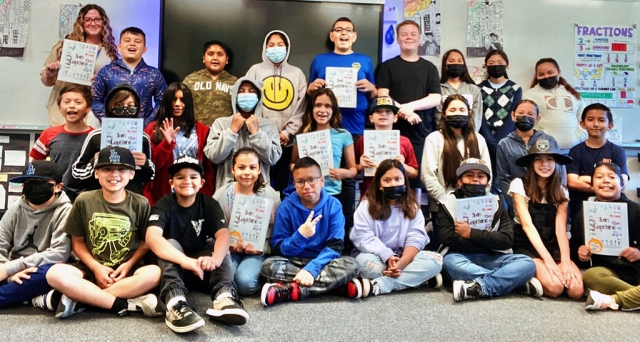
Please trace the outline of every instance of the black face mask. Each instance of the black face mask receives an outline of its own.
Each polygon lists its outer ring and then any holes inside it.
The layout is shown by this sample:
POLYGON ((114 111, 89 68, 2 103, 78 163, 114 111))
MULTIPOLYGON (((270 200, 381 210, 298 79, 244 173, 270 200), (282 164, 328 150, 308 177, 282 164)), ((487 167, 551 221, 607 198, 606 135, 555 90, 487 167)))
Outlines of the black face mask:
POLYGON ((460 115, 455 115, 453 116, 449 116, 445 117, 445 123, 451 127, 454 128, 466 128, 468 125, 469 118, 468 116, 460 115))
POLYGON ((535 125, 535 119, 531 117, 525 116, 516 116, 516 120, 514 123, 516 128, 522 132, 526 132, 532 129, 535 125))
POLYGON ((499 78, 505 75, 506 73, 506 65, 493 65, 487 67, 487 71, 490 77, 495 78, 499 78))
POLYGON ((54 185, 48 182, 38 181, 31 181, 24 184, 23 190, 22 192, 29 203, 36 205, 40 205, 48 201, 53 195, 54 185))
POLYGON ((405 185, 401 185, 399 186, 383 187, 383 194, 387 199, 391 200, 395 200, 399 199, 402 195, 406 193, 406 187, 405 185))
POLYGON ((456 78, 461 76, 464 72, 465 68, 464 64, 450 64, 446 66, 446 71, 448 76, 452 78, 456 78))
POLYGON ((538 79, 538 84, 543 88, 550 90, 554 88, 558 85, 559 81, 559 79, 558 75, 554 76, 553 76, 541 79, 538 79))
POLYGON ((461 192, 463 193, 465 197, 477 197, 486 195, 486 185, 476 184, 463 184, 460 188, 461 192))

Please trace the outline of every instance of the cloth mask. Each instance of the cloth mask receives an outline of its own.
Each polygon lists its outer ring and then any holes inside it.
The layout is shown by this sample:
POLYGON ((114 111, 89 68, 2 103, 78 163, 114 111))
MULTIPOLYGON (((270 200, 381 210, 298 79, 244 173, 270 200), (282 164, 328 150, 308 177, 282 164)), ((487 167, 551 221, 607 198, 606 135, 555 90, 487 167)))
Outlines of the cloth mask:
POLYGON ((558 75, 554 76, 553 76, 541 79, 538 79, 538 83, 541 87, 545 89, 550 90, 554 88, 558 85, 559 81, 559 79, 558 75))
POLYGON ((456 78, 461 76, 464 72, 465 68, 464 64, 450 64, 446 66, 446 71, 448 76, 452 78, 456 78))
POLYGON ((505 75, 506 73, 506 65, 492 65, 487 67, 487 72, 491 78, 499 78, 505 75))
POLYGON ((463 184, 460 188, 461 192, 463 193, 465 197, 477 197, 486 195, 486 190, 487 186, 486 185, 478 184, 463 184))
POLYGON ((530 117, 526 116, 516 116, 516 120, 514 123, 515 127, 519 130, 523 132, 526 132, 532 129, 535 125, 535 118, 530 117))
POLYGON ((445 119, 445 123, 451 127, 454 128, 466 128, 468 125, 469 117, 465 115, 454 115, 450 116, 446 116, 445 119))
POLYGON ((402 195, 406 193, 406 185, 398 185, 400 186, 383 187, 383 194, 387 199, 391 200, 395 200, 399 199, 402 195))
POLYGON ((48 182, 42 181, 31 181, 24 184, 23 190, 22 192, 25 197, 29 203, 36 205, 40 205, 48 201, 53 195, 54 185, 48 182))

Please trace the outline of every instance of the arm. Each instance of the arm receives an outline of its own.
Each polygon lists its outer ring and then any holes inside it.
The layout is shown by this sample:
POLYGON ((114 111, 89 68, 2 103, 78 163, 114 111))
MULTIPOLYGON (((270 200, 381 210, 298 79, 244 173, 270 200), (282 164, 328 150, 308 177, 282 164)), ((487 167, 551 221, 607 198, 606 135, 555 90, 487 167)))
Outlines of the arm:
POLYGON ((146 183, 154 179, 155 175, 155 165, 151 159, 151 154, 152 150, 149 136, 145 133, 143 133, 143 142, 142 146, 143 148, 143 152, 146 158, 145 163, 139 169, 136 167, 134 178, 142 183, 146 183))
POLYGON ((216 267, 219 267, 223 260, 226 254, 228 254, 230 242, 230 233, 228 228, 221 228, 216 231, 215 236, 215 241, 212 256, 214 260, 216 267))
POLYGON ((90 253, 86 244, 85 237, 83 236, 71 236, 71 244, 73 252, 80 261, 93 271, 98 267, 103 266, 93 258, 92 254, 90 253))
POLYGON ((47 87, 50 87, 56 84, 60 64, 58 58, 57 54, 57 50, 62 48, 63 41, 60 41, 54 45, 47 58, 43 69, 40 74, 42 84, 47 87))
MULTIPOLYGON (((274 165, 279 159, 282 154, 282 147, 280 143, 279 131, 277 125, 273 122, 269 121, 269 125, 263 128, 261 127, 259 131, 249 137, 249 141, 252 147, 257 151, 260 158, 266 165, 274 165)), ((259 119, 262 120, 269 120, 267 119, 259 119)))
POLYGON ((288 212, 292 208, 280 206, 276 214, 273 233, 271 239, 272 254, 285 256, 286 257, 294 257, 304 250, 309 240, 298 231, 299 226, 299 222, 292 222, 292 216, 288 212))
POLYGON ((482 99, 482 95, 479 88, 475 84, 471 84, 473 90, 471 91, 473 96, 473 116, 475 128, 476 132, 479 132, 482 125, 484 115, 482 115, 483 103, 482 99))
POLYGON ((471 229, 470 236, 470 240, 485 248, 496 250, 506 250, 512 247, 514 238, 513 229, 513 224, 507 212, 501 203, 499 203, 499 207, 494 216, 493 221, 494 223, 499 220, 499 227, 495 230, 489 231, 487 230, 471 229))
POLYGON ((12 248, 13 248, 14 234, 16 226, 15 218, 17 214, 19 206, 11 206, 3 216, 0 222, 0 264, 6 263, 10 261, 10 256, 12 248))
POLYGON ((307 82, 304 74, 300 72, 298 83, 298 89, 296 89, 296 93, 297 97, 295 102, 294 100, 295 110, 293 115, 289 119, 285 125, 284 131, 282 133, 286 136, 290 143, 295 135, 299 129, 301 125, 302 118, 305 112, 306 102, 306 96, 307 82))
POLYGON ((574 173, 571 173, 567 175, 568 184, 568 188, 572 190, 576 190, 590 193, 594 193, 590 180, 591 176, 580 176, 574 173))
POLYGON ((155 82, 156 86, 153 93, 154 105, 155 103, 154 109, 151 115, 147 120, 147 122, 153 121, 160 107, 163 96, 165 91, 166 91, 167 85, 164 78, 160 72, 160 71, 156 69, 155 82))
POLYGON ((207 143, 203 151, 206 157, 214 164, 222 164, 225 160, 232 152, 238 139, 238 133, 233 133, 229 127, 223 128, 221 124, 222 119, 217 119, 213 124, 208 137, 207 143))
POLYGON ((413 146, 408 139, 405 139, 406 143, 403 145, 401 141, 401 152, 404 158, 403 165, 408 175, 409 179, 416 179, 419 175, 418 168, 418 164, 413 147, 413 146))
POLYGON ((292 173, 293 168, 299 157, 298 151, 297 144, 294 143, 292 147, 292 152, 290 164, 290 170, 292 173))
POLYGON ((435 136, 430 136, 436 134, 441 134, 437 132, 434 132, 428 136, 425 142, 424 151, 422 160, 421 179, 425 186, 430 196, 436 200, 446 194, 446 191, 443 185, 439 183, 437 175, 438 169, 440 167, 441 151, 436 140, 435 136))
POLYGON ((330 170, 330 176, 334 179, 347 179, 354 178, 357 174, 358 170, 355 161, 355 155, 354 151, 353 144, 343 147, 343 157, 346 164, 346 168, 335 168, 330 170))
MULTIPOLYGON (((401 261, 408 248, 412 247, 416 249, 416 253, 424 248, 429 242, 429 238, 424 228, 425 224, 425 220, 423 215, 419 207, 418 208, 415 218, 408 223, 412 226, 405 237, 404 248, 404 252, 401 257, 401 261)), ((409 261, 410 263, 413 259, 413 255, 409 261)), ((403 220, 407 220, 407 219, 403 217, 403 220)))
MULTIPOLYGON (((156 168, 164 169, 172 165, 174 160, 173 155, 173 150, 175 149, 176 143, 175 139, 168 143, 166 139, 162 139, 159 144, 154 144, 150 138, 151 150, 151 159, 156 168)), ((154 121, 145 128, 144 132, 151 138, 155 133, 156 126, 157 122, 154 121)))
POLYGON ((508 158, 505 151, 506 147, 504 148, 499 143, 496 153, 496 169, 495 173, 498 178, 498 182, 500 189, 504 195, 507 193, 511 179, 512 173, 511 175, 510 164, 508 158))
POLYGON ((355 248, 362 252, 371 253, 377 255, 385 263, 394 254, 393 250, 385 245, 374 232, 375 222, 368 212, 368 202, 364 202, 356 208, 354 215, 354 225, 350 232, 349 237, 355 248))
POLYGON ((92 110, 94 114, 101 122, 105 115, 105 106, 104 102, 108 92, 108 85, 106 80, 107 76, 107 70, 108 66, 101 69, 96 75, 92 83, 92 110))
POLYGON ((567 229, 566 225, 568 214, 568 201, 558 205, 557 210, 555 222, 556 224, 556 236, 557 238, 561 256, 561 263, 566 263, 570 262, 570 254, 569 243, 567 233, 567 229))
POLYGON ((51 139, 49 135, 50 129, 45 129, 40 136, 36 141, 29 154, 32 160, 45 160, 49 154, 49 150, 48 143, 51 139))
POLYGON ((329 208, 329 217, 322 219, 326 220, 330 220, 328 225, 329 231, 328 237, 324 248, 317 257, 310 261, 303 269, 307 271, 315 278, 328 263, 335 259, 340 257, 343 249, 345 232, 344 227, 345 223, 345 219, 342 213, 342 206, 337 203, 329 208))

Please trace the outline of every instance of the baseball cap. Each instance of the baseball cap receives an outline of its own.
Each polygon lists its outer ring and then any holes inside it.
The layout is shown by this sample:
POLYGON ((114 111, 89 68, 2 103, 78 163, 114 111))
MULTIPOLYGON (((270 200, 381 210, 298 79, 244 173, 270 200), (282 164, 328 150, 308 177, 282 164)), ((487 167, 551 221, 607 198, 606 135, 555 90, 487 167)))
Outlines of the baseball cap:
POLYGON ((202 177, 204 175, 204 171, 202 166, 199 160, 195 158, 188 156, 182 156, 175 160, 174 164, 168 167, 168 171, 171 177, 172 177, 179 171, 184 168, 189 168, 198 171, 202 177))
POLYGON ((573 163, 573 159, 567 156, 563 155, 559 149, 555 146, 551 146, 550 142, 546 139, 542 138, 536 141, 529 149, 528 154, 522 157, 518 158, 515 162, 516 166, 528 167, 533 159, 538 155, 550 155, 554 158, 556 163, 560 165, 565 165, 573 163))
POLYGON ((487 174, 490 180, 491 175, 490 170, 487 164, 483 160, 476 158, 469 158, 462 161, 460 165, 456 171, 456 175, 459 177, 466 172, 470 170, 478 170, 482 171, 487 174))
POLYGON ((113 146, 109 146, 101 150, 95 165, 93 169, 98 169, 114 165, 126 167, 127 168, 133 170, 135 169, 135 160, 130 150, 120 147, 113 146))
POLYGON ((10 179, 10 182, 15 183, 24 183, 26 180, 33 179, 54 180, 58 183, 62 182, 63 174, 59 168, 56 164, 50 161, 38 160, 40 161, 33 161, 28 164, 22 172, 22 175, 14 178, 10 179))
POLYGON ((394 100, 389 96, 381 96, 373 99, 370 106, 369 112, 370 116, 374 112, 379 109, 384 108, 391 110, 396 115, 399 109, 399 108, 394 100))

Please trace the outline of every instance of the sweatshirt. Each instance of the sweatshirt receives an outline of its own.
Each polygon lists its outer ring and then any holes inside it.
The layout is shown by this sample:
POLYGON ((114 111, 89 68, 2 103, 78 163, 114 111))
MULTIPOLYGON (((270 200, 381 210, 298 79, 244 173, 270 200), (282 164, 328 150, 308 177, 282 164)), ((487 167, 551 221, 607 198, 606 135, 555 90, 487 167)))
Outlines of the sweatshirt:
MULTIPOLYGON (((448 95, 460 94, 461 95, 471 95, 473 98, 473 103, 469 103, 473 117, 474 127, 476 132, 479 132, 482 124, 482 117, 483 105, 481 92, 477 85, 464 82, 462 82, 457 89, 448 83, 441 84, 442 103, 448 95)), ((442 109, 442 105, 437 105, 435 113, 436 126, 440 120, 442 109)))
POLYGON ((354 214, 354 225, 349 235, 354 246, 358 251, 354 250, 356 256, 359 252, 372 253, 379 257, 385 264, 392 255, 402 255, 404 249, 411 246, 421 250, 429 243, 429 238, 424 228, 425 222, 422 212, 419 209, 414 219, 406 218, 400 206, 393 206, 391 209, 391 215, 386 221, 374 220, 369 213, 369 205, 368 200, 364 199, 357 208, 354 214))
POLYGON ((66 262, 69 257, 71 248, 70 239, 63 231, 67 218, 72 206, 68 197, 63 190, 52 204, 44 208, 36 210, 31 207, 23 196, 18 202, 10 207, 0 221, 0 264, 4 264, 9 277, 29 267, 49 264, 66 262))
POLYGON ((296 192, 291 193, 280 205, 277 212, 271 242, 272 254, 290 258, 294 257, 312 259, 303 268, 316 278, 322 269, 332 260, 340 257, 344 243, 344 231, 345 220, 340 202, 334 196, 330 196, 323 187, 319 201, 312 210, 306 208, 302 203, 300 198, 296 192), (316 226, 316 233, 310 238, 305 237, 297 230, 305 222, 313 209, 314 217, 322 215, 316 226))
POLYGON ((238 78, 224 70, 214 79, 205 69, 201 69, 190 74, 184 79, 184 83, 189 87, 193 95, 194 113, 197 120, 208 126, 210 126, 217 118, 230 116, 234 114, 231 103, 231 90, 238 78))
POLYGON ((263 62, 253 65, 247 72, 246 77, 257 80, 262 80, 263 106, 262 113, 262 117, 272 120, 277 124, 279 131, 283 133, 290 142, 300 128, 302 117, 305 111, 306 102, 305 98, 307 86, 307 80, 302 70, 287 63, 290 55, 291 45, 290 39, 285 32, 279 30, 275 30, 268 33, 265 37, 262 53, 262 58, 263 62), (267 39, 274 33, 279 33, 284 36, 288 46, 286 55, 280 66, 276 66, 266 57, 266 51, 267 39))
MULTIPOLYGON (((213 122, 204 151, 205 156, 213 163, 217 164, 216 179, 216 190, 226 184, 235 180, 231 169, 234 152, 244 147, 252 147, 257 151, 261 162, 261 172, 266 184, 270 183, 270 167, 278 161, 282 153, 282 148, 280 144, 279 131, 275 122, 262 117, 262 102, 263 96, 260 96, 253 115, 259 118, 259 131, 251 136, 245 124, 236 134, 230 129, 232 117, 219 118, 213 122)), ((262 83, 247 77, 241 77, 232 88, 232 105, 234 114, 238 112, 236 102, 238 91, 243 81, 252 82, 257 89, 262 89, 262 83)))

